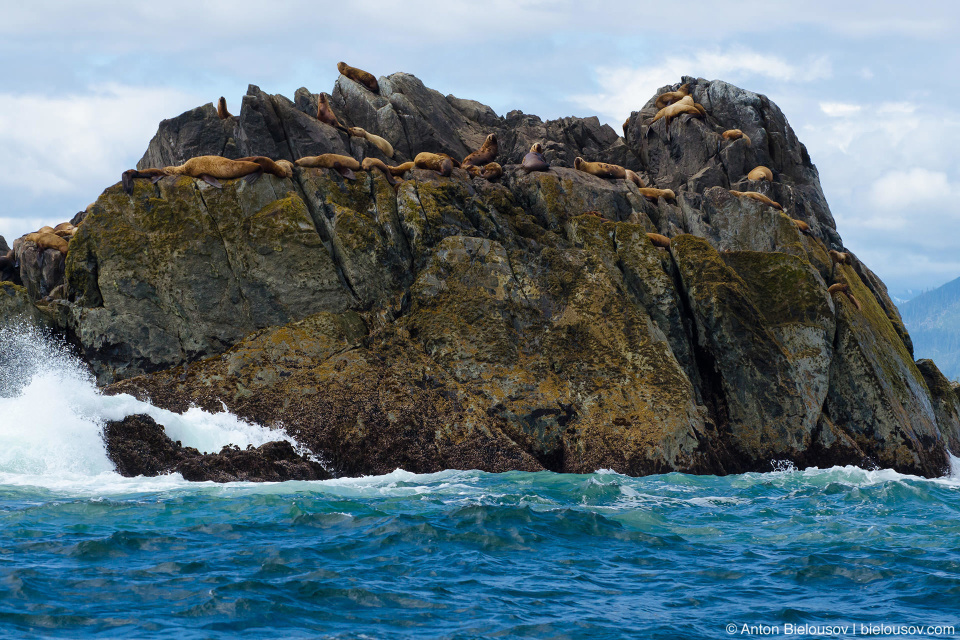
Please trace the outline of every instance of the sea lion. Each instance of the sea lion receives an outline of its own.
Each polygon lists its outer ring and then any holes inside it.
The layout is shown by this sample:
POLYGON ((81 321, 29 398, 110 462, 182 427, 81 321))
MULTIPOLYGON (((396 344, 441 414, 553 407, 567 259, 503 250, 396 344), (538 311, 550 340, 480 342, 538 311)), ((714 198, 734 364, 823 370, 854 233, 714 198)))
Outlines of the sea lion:
MULTIPOLYGON (((154 184, 163 177, 170 175, 165 169, 154 168, 150 168, 142 171, 134 169, 124 171, 121 178, 122 188, 128 195, 132 195, 133 191, 133 180, 142 178, 151 180, 154 184)), ((87 209, 93 206, 93 203, 87 209)))
POLYGON ((843 293, 848 298, 858 311, 862 311, 862 307, 859 301, 850 290, 848 285, 844 283, 836 283, 828 287, 828 293, 832 294, 835 293, 843 293))
POLYGON ((545 159, 542 152, 542 145, 538 142, 532 145, 529 152, 525 155, 522 161, 521 167, 526 173, 548 171, 550 167, 549 163, 545 159))
POLYGON ((420 152, 414 159, 415 168, 428 169, 438 172, 443 177, 449 176, 454 168, 452 159, 445 154, 441 154, 426 152, 420 152))
POLYGON ((670 189, 661 189, 649 187, 639 189, 640 194, 644 196, 655 200, 661 197, 665 199, 675 200, 677 195, 670 189))
POLYGON ((349 78, 361 84, 374 93, 379 93, 379 86, 375 77, 368 72, 351 66, 341 61, 337 66, 340 73, 349 78))
POLYGON ((245 177, 261 171, 261 166, 254 162, 233 160, 219 156, 206 155, 192 158, 181 165, 164 167, 163 171, 170 175, 182 175, 201 179, 217 188, 223 188, 218 179, 233 179, 245 177))
POLYGON ((722 137, 727 140, 731 141, 743 138, 746 142, 747 146, 751 146, 751 142, 750 138, 739 129, 731 129, 723 132, 722 137))
POLYGON ((773 176, 772 172, 768 167, 760 165, 756 167, 747 174, 747 178, 752 181, 766 180, 772 182, 773 180, 773 176))
POLYGON ((829 250, 829 254, 833 263, 838 264, 843 264, 850 265, 851 261, 849 253, 845 252, 840 252, 833 250, 829 250))
POLYGON ((731 190, 729 192, 733 195, 739 197, 745 197, 750 198, 771 206, 782 211, 783 207, 779 203, 760 193, 752 191, 748 192, 743 192, 731 190))
POLYGON ((73 236, 76 231, 76 227, 69 222, 64 222, 59 224, 54 227, 53 233, 59 236, 68 240, 73 236))
POLYGON ((662 118, 666 118, 666 125, 669 127, 671 119, 685 113, 699 117, 705 117, 705 111, 702 106, 694 103, 692 98, 689 95, 682 98, 682 99, 659 110, 649 124, 651 125, 662 118))
POLYGON ((68 242, 62 238, 53 233, 43 232, 34 232, 24 236, 24 241, 35 243, 41 250, 52 249, 58 250, 61 254, 66 255, 68 251, 68 242))
POLYGON ((339 154, 328 153, 315 156, 309 156, 298 159, 295 164, 302 167, 313 168, 326 168, 333 169, 345 178, 352 180, 356 178, 353 172, 361 169, 361 163, 352 157, 339 154))
POLYGON ((320 93, 318 100, 318 104, 317 119, 324 123, 334 127, 342 131, 347 131, 346 127, 340 124, 329 103, 325 94, 320 93))
POLYGON ((496 134, 492 133, 487 136, 480 149, 471 153, 462 161, 461 166, 466 167, 471 165, 482 166, 491 162, 496 158, 498 151, 498 143, 496 134))
POLYGON ((293 175, 293 164, 287 160, 282 159, 276 161, 264 156, 250 156, 236 159, 239 161, 252 162, 258 164, 261 168, 261 173, 268 173, 276 176, 280 178, 291 178, 293 175))
POLYGON ((376 158, 368 157, 363 160, 361 164, 362 170, 368 172, 377 169, 381 171, 390 185, 396 188, 401 182, 395 178, 392 172, 393 168, 388 166, 381 160, 376 158))
POLYGON ((474 165, 469 165, 464 168, 474 177, 481 177, 489 181, 496 181, 502 176, 503 170, 501 164, 494 162, 489 162, 482 167, 478 167, 474 165))
POLYGON ((685 83, 679 87, 679 89, 675 91, 666 92, 658 96, 655 102, 655 107, 659 110, 682 99, 690 94, 689 85, 685 83))
POLYGON ((626 179, 626 171, 622 166, 600 162, 591 162, 583 160, 581 157, 577 157, 574 163, 575 169, 601 178, 626 179))
POLYGON ((408 161, 392 167, 388 166, 390 173, 394 176, 402 176, 409 171, 416 167, 414 161, 408 161))
POLYGON ((625 179, 629 181, 634 183, 638 188, 644 188, 644 185, 639 175, 633 171, 625 168, 625 179))
POLYGON ((646 233, 646 235, 650 240, 654 246, 660 248, 669 249, 670 245, 670 239, 663 235, 656 233, 646 233))
POLYGON ((228 112, 225 97, 221 96, 218 101, 217 110, 218 117, 222 120, 233 117, 234 116, 228 112))
POLYGON ((394 150, 391 144, 384 138, 368 132, 360 127, 351 127, 347 129, 349 134, 356 137, 362 137, 375 146, 385 155, 390 158, 392 158, 394 154, 394 150))
POLYGON ((54 233, 55 229, 53 227, 46 225, 37 230, 37 233, 54 233))
POLYGON ((809 235, 810 233, 810 225, 806 222, 801 220, 795 219, 791 219, 792 221, 800 232, 809 235))

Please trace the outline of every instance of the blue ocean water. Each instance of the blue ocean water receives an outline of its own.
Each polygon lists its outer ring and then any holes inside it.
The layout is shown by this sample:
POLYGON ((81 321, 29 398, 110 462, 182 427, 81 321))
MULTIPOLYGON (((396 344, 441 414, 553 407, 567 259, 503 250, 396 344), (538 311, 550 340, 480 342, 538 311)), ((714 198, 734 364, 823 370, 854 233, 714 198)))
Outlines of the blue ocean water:
POLYGON ((59 347, 17 334, 20 349, 37 348, 35 369, 0 382, 0 634, 1 638, 667 638, 897 636, 902 637, 958 637, 960 617, 960 477, 931 480, 852 467, 716 477, 673 474, 634 479, 603 470, 587 475, 453 471, 419 476, 402 471, 378 477, 267 484, 187 483, 177 476, 126 479, 112 472, 98 437, 103 419, 148 410, 168 421, 183 442, 215 450, 224 441, 257 443, 269 433, 226 414, 169 415, 127 397, 102 398, 81 366, 59 347))

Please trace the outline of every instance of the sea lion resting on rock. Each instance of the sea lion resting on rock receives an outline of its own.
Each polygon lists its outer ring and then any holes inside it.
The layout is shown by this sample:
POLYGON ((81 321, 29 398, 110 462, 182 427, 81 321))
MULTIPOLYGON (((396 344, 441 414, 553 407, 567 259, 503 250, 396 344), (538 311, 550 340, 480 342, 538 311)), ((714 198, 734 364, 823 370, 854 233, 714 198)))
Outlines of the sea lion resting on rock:
POLYGON ((646 233, 647 238, 648 237, 655 247, 669 249, 670 245, 670 239, 663 235, 656 233, 646 233))
POLYGON ((68 239, 76 232, 76 227, 69 222, 63 222, 54 227, 53 233, 63 238, 68 239))
POLYGON ((749 137, 739 129, 729 129, 731 130, 724 131, 722 135, 723 138, 731 141, 736 140, 742 138, 746 141, 747 146, 751 146, 752 143, 749 137))
POLYGON ((416 167, 414 161, 408 161, 392 167, 387 165, 388 169, 393 176, 402 176, 409 171, 416 167))
POLYGON ((24 236, 24 242, 34 242, 41 250, 52 249, 58 250, 61 254, 66 255, 68 251, 68 242, 56 234, 47 232, 34 232, 24 236))
POLYGON ((377 169, 383 173, 388 183, 395 188, 402 182, 396 179, 392 171, 394 168, 388 166, 380 159, 368 157, 363 160, 361 164, 362 170, 368 172, 377 169))
POLYGON ((685 84, 681 85, 678 90, 664 93, 657 97, 655 103, 655 107, 659 110, 674 103, 679 101, 690 94, 689 84, 685 84))
POLYGON ((576 157, 574 164, 575 169, 601 178, 626 179, 626 171, 624 167, 617 165, 600 162, 592 162, 586 161, 580 157, 576 157))
POLYGON ((641 195, 648 198, 655 199, 661 198, 675 200, 677 195, 670 189, 661 189, 649 187, 639 189, 641 195))
POLYGON ((325 94, 320 93, 318 100, 318 104, 317 119, 324 123, 346 132, 347 128, 340 124, 330 105, 325 94))
POLYGON ((218 117, 222 120, 234 117, 228 112, 225 97, 221 96, 218 101, 217 110, 218 117))
POLYGON ((441 154, 426 152, 421 152, 414 158, 414 164, 416 168, 433 170, 445 177, 450 175, 454 167, 452 158, 445 154, 441 154))
POLYGON ((339 154, 328 153, 315 156, 309 156, 298 159, 295 164, 302 167, 313 168, 326 168, 333 169, 345 178, 352 180, 356 178, 354 171, 361 170, 361 163, 352 157, 339 154))
POLYGON ((481 177, 489 181, 495 181, 501 177, 503 172, 502 167, 499 163, 493 162, 489 162, 481 168, 474 165, 468 165, 464 167, 470 175, 476 177, 481 177))
POLYGON ((461 163, 463 167, 473 166, 482 166, 495 160, 498 153, 498 142, 496 134, 492 133, 487 136, 480 149, 469 154, 461 163))
POLYGON ((747 174, 747 178, 752 181, 766 180, 767 181, 773 181, 773 176, 772 172, 768 167, 760 165, 756 167, 747 174))
POLYGON ((655 117, 651 120, 650 125, 662 118, 666 118, 666 123, 668 127, 671 119, 685 113, 699 117, 706 117, 705 109, 701 105, 694 103, 692 97, 686 96, 680 100, 659 110, 655 117))
MULTIPOLYGON (((154 184, 160 179, 169 175, 164 169, 154 168, 150 168, 141 171, 134 169, 128 170, 123 172, 121 179, 123 189, 128 195, 132 195, 133 191, 133 179, 150 179, 154 184)), ((91 203, 90 207, 94 206, 91 203)))
POLYGON ((287 160, 282 159, 275 161, 267 157, 261 156, 251 156, 237 159, 239 161, 252 162, 256 163, 261 167, 262 173, 268 173, 281 178, 291 178, 293 175, 293 164, 287 160))
POLYGON ((849 253, 843 252, 839 252, 834 250, 830 250, 829 254, 834 264, 843 264, 850 265, 851 261, 849 253))
POLYGON ((730 190, 731 195, 750 198, 771 206, 782 211, 783 207, 779 203, 760 193, 752 191, 748 192, 743 192, 730 190))
POLYGON ((349 78, 361 84, 374 93, 379 93, 379 86, 375 77, 368 72, 351 66, 341 61, 337 66, 340 73, 349 78))
POLYGON ((529 152, 525 155, 522 161, 521 167, 526 173, 535 172, 548 171, 550 167, 549 163, 545 159, 542 152, 542 145, 538 142, 532 145, 529 152))
POLYGON ((375 146, 385 155, 390 158, 392 158, 394 154, 394 150, 391 144, 385 139, 379 136, 370 133, 360 127, 348 127, 348 133, 355 137, 362 137, 375 146))
POLYGON ((182 175, 201 179, 217 188, 223 188, 218 179, 233 179, 246 177, 262 171, 260 164, 254 162, 233 160, 219 156, 206 155, 192 158, 181 165, 164 167, 163 171, 168 175, 182 175))
POLYGON ((835 293, 844 293, 858 311, 862 310, 862 306, 849 289, 849 285, 842 283, 836 283, 828 287, 828 293, 832 294, 835 293))

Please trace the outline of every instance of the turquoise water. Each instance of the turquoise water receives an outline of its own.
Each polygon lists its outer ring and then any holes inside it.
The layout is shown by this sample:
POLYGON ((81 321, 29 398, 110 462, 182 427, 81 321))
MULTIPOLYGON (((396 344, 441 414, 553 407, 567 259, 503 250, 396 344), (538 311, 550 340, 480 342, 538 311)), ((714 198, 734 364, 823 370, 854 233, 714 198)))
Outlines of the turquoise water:
POLYGON ((104 420, 136 412, 150 412, 185 444, 215 451, 224 443, 258 443, 277 435, 229 415, 192 410, 179 416, 123 396, 101 397, 82 365, 60 347, 37 336, 0 331, 0 353, 34 354, 0 367, 0 435, 0 638, 667 638, 896 636, 901 637, 958 637, 960 617, 960 476, 930 480, 852 467, 715 477, 674 474, 635 479, 604 471, 581 475, 448 471, 424 476, 397 471, 387 476, 273 484, 187 483, 178 476, 124 479, 112 472, 98 434, 104 420))

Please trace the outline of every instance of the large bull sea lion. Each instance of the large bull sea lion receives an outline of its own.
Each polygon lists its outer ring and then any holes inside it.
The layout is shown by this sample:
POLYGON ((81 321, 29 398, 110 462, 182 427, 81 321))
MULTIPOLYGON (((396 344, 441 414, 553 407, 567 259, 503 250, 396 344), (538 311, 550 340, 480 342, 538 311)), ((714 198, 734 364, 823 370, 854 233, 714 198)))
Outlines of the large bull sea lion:
POLYGON ((496 134, 492 133, 487 136, 480 149, 471 153, 465 158, 461 164, 464 167, 473 165, 478 166, 482 166, 495 160, 498 153, 498 142, 496 134))
POLYGON ((379 93, 379 86, 375 77, 368 72, 351 66, 342 61, 338 63, 337 67, 341 74, 361 84, 374 93, 379 93))

